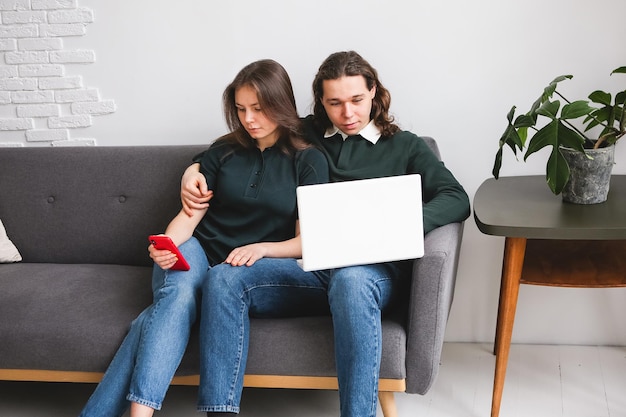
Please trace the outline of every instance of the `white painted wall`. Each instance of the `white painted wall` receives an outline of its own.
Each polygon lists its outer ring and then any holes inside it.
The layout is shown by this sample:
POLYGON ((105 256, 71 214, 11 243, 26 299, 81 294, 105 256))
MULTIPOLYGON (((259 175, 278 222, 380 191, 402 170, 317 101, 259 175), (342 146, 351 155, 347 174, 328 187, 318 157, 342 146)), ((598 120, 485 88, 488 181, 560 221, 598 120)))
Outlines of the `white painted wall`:
MULTIPOLYGON (((490 176, 498 140, 506 124, 505 115, 514 103, 524 111, 557 74, 575 74, 562 88, 576 100, 597 88, 615 90, 626 82, 625 76, 608 77, 611 70, 626 64, 625 29, 626 3, 622 0, 529 0, 522 2, 491 0, 408 1, 404 0, 320 0, 307 2, 287 0, 250 1, 78 0, 78 6, 93 9, 94 17, 84 36, 63 38, 66 48, 95 50, 95 63, 68 67, 68 75, 81 75, 85 85, 93 86, 116 104, 116 112, 96 118, 90 128, 72 130, 74 136, 94 138, 98 146, 208 143, 225 131, 220 104, 222 90, 242 66, 259 58, 272 58, 282 63, 291 74, 301 115, 309 113, 311 101, 310 84, 319 64, 331 51, 356 49, 378 69, 383 82, 393 95, 392 110, 402 128, 437 138, 446 163, 473 197, 478 186, 490 176)), ((522 286, 514 332, 514 342, 596 344, 626 344, 626 289, 588 290, 522 286)), ((456 295, 447 333, 449 341, 489 341, 493 339, 499 286, 503 239, 481 235, 471 217, 466 224, 456 295)), ((528 163, 518 163, 508 153, 501 175, 543 174, 546 159, 535 154, 528 163)), ((626 145, 618 145, 614 173, 626 175, 626 145)), ((0 132, 0 144, 15 140, 14 133, 0 132)))

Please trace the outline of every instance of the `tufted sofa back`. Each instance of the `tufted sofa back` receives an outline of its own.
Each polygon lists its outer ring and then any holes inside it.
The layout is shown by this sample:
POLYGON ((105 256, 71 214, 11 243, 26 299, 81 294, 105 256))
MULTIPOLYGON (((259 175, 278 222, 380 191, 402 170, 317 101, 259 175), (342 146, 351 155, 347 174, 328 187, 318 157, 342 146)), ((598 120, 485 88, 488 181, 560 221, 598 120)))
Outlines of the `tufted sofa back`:
POLYGON ((180 209, 180 179, 184 170, 191 162, 194 155, 206 149, 208 145, 187 145, 181 146, 81 147, 69 148, 63 147, 0 148, 0 217, 10 238, 23 256, 24 262, 47 263, 87 263, 133 265, 152 265, 147 253, 147 236, 152 233, 162 233, 170 220, 180 209))

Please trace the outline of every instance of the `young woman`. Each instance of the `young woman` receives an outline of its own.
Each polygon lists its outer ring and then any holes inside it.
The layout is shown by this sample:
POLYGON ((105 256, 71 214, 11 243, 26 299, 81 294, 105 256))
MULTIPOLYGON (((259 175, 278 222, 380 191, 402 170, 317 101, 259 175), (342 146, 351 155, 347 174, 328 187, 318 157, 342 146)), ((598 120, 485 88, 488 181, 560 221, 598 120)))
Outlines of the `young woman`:
POLYGON ((172 252, 148 248, 154 261, 153 286, 154 301, 132 324, 129 332, 100 383, 86 405, 81 416, 121 416, 129 406, 131 417, 150 416, 161 407, 166 392, 187 346, 191 326, 195 322, 202 282, 210 279, 214 269, 221 264, 236 266, 252 265, 265 258, 299 258, 301 253, 296 211, 295 186, 328 181, 328 166, 322 153, 301 138, 301 126, 289 77, 282 66, 270 59, 252 63, 241 70, 223 94, 224 113, 231 133, 216 140, 200 159, 200 172, 209 189, 210 205, 188 216, 181 211, 171 222, 165 232, 178 246, 192 268, 188 271, 175 271, 170 269, 177 260, 172 252))
MULTIPOLYGON (((314 314, 326 308, 330 309, 334 326, 336 359, 342 417, 372 417, 376 416, 378 380, 381 352, 381 316, 383 311, 394 302, 408 283, 412 261, 401 261, 341 268, 307 273, 290 267, 279 268, 270 276, 251 273, 256 266, 235 273, 229 265, 222 265, 203 287, 201 335, 202 362, 199 410, 213 412, 238 412, 246 350, 248 315, 314 314)), ((321 65, 313 83, 314 114, 304 119, 305 137, 322 149, 328 161, 331 181, 369 178, 418 173, 422 176, 424 231, 428 232, 441 225, 466 219, 469 215, 469 199, 461 185, 417 135, 400 129, 389 115, 390 95, 379 80, 376 70, 355 51, 333 53, 321 65)), ((205 187, 196 172, 198 166, 191 166, 183 177, 183 206, 189 210, 200 209, 206 204, 205 187)), ((266 265, 277 262, 266 258, 266 265)))

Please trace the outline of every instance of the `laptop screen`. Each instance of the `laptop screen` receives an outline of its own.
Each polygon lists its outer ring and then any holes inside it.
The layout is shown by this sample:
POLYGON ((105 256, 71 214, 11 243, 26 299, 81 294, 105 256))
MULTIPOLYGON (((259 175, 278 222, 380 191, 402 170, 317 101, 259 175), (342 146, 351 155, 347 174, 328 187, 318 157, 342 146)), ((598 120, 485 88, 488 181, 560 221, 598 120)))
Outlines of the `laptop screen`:
POLYGON ((302 186, 296 188, 302 245, 302 268, 307 271, 419 258, 424 255, 421 179, 419 174, 406 175, 302 186))

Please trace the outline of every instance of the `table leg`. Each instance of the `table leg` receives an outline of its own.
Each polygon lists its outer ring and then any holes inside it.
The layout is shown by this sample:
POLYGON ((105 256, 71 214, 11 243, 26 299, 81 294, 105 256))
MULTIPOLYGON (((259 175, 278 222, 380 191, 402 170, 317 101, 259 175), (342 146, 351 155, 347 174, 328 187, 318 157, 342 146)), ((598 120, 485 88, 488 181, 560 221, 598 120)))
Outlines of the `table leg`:
MULTIPOLYGON (((501 336, 502 321, 504 316, 503 311, 503 300, 505 297, 505 286, 503 285, 504 279, 504 259, 503 261, 503 268, 501 272, 501 283, 499 296, 499 300, 497 314, 496 329, 493 350, 493 354, 496 355, 499 347, 501 336)), ((505 258, 506 260, 506 253, 505 258)))
POLYGON ((499 304, 494 347, 496 359, 492 402, 491 417, 498 417, 500 408, 512 333, 518 296, 527 239, 507 237, 505 243, 499 304))

